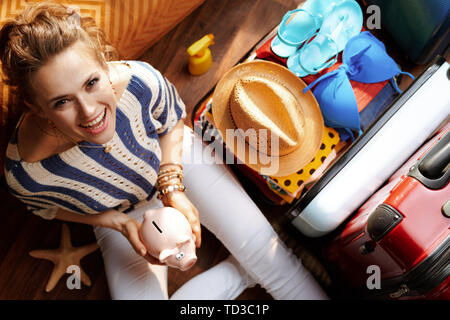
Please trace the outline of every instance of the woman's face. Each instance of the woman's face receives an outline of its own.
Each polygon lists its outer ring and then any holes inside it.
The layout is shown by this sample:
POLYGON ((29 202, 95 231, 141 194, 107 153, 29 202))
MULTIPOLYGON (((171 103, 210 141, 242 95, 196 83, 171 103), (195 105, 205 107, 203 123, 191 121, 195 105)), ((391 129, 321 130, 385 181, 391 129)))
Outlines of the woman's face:
POLYGON ((33 82, 36 94, 36 100, 39 107, 40 116, 52 121, 58 130, 66 136, 73 142, 88 141, 93 143, 102 144, 108 142, 113 136, 115 131, 116 99, 109 80, 108 71, 104 69, 83 42, 79 41, 72 46, 56 56, 38 70, 33 77, 33 82))

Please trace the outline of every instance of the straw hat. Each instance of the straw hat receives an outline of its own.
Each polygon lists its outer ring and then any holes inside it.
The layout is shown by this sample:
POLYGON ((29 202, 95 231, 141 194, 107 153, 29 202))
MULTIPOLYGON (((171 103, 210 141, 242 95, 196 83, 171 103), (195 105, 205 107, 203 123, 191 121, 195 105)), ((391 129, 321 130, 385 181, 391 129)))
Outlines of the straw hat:
POLYGON ((324 121, 318 104, 310 90, 304 95, 303 90, 306 86, 304 82, 285 67, 275 63, 258 60, 237 65, 226 73, 216 86, 213 96, 212 105, 212 111, 215 125, 220 132, 226 145, 232 150, 237 158, 251 168, 264 175, 279 176, 286 176, 300 170, 313 159, 321 144, 324 127, 324 121))

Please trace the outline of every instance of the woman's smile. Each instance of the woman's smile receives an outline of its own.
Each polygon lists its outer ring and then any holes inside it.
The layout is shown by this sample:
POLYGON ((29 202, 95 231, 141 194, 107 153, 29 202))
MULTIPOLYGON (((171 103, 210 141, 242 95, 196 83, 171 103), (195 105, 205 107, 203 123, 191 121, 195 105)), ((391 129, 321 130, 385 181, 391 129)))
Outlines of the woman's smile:
POLYGON ((88 132, 92 134, 98 134, 102 132, 107 128, 108 122, 107 113, 107 109, 105 108, 95 119, 86 123, 80 124, 80 128, 81 127, 88 132))

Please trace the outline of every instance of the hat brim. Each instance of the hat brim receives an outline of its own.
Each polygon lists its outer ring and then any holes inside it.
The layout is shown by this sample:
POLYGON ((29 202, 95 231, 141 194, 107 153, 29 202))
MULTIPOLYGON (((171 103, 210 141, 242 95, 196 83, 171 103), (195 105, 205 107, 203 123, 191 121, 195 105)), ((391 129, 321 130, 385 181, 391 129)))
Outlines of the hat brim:
POLYGON ((276 63, 260 60, 256 60, 237 65, 228 71, 217 84, 213 94, 212 105, 212 112, 215 126, 220 132, 225 143, 231 150, 238 159, 254 170, 264 175, 283 177, 298 171, 308 164, 315 156, 321 144, 324 128, 324 122, 322 114, 318 104, 311 91, 303 93, 306 84, 299 78, 286 68, 276 63), (258 161, 255 161, 254 156, 256 151, 246 143, 238 143, 238 139, 235 139, 236 135, 231 134, 227 136, 227 129, 236 130, 229 112, 228 105, 228 101, 236 81, 244 77, 256 75, 263 76, 269 76, 278 80, 294 95, 299 105, 304 116, 304 136, 299 147, 287 155, 270 157, 258 154, 258 161))

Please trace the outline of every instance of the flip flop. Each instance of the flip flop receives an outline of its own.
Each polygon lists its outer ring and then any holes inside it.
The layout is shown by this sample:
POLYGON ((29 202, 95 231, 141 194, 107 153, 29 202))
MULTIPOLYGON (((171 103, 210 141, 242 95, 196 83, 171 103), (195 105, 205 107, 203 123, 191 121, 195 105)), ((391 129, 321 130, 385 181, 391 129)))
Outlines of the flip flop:
POLYGON ((271 42, 271 49, 279 57, 285 58, 295 53, 299 46, 314 34, 321 26, 324 19, 336 4, 346 0, 308 0, 301 8, 290 11, 285 14, 278 28, 277 34, 271 42))
POLYGON ((322 70, 331 66, 337 61, 338 54, 342 51, 349 40, 360 33, 363 22, 363 14, 361 8, 358 3, 353 0, 347 0, 336 5, 323 22, 319 32, 312 36, 306 41, 305 45, 287 59, 287 68, 300 77, 303 77, 310 74, 316 74, 322 70))

